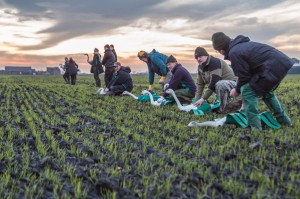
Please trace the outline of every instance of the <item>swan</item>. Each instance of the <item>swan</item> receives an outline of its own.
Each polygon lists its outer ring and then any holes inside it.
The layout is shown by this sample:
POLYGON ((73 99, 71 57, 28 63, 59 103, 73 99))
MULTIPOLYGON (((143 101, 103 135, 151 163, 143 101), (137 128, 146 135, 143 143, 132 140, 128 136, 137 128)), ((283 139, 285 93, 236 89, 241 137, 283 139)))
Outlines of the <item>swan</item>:
POLYGON ((142 92, 143 96, 144 94, 148 94, 150 98, 151 105, 158 106, 162 105, 161 104, 161 101, 160 103, 156 101, 154 101, 153 97, 151 93, 152 92, 146 91, 148 90, 143 90, 142 92))
POLYGON ((88 62, 91 66, 92 65, 92 61, 89 60, 89 55, 87 54, 83 54, 87 56, 87 64, 88 62))
POLYGON ((106 93, 105 89, 103 88, 99 88, 96 92, 95 94, 99 94, 98 93, 101 95, 105 95, 106 93))
POLYGON ((131 93, 127 91, 125 91, 121 94, 124 95, 129 95, 135 99, 136 100, 138 100, 138 97, 131 93))
POLYGON ((189 127, 202 126, 218 127, 223 126, 225 124, 226 120, 226 115, 225 117, 216 119, 213 121, 208 121, 200 123, 193 121, 188 124, 189 127))
POLYGON ((181 111, 185 111, 188 112, 192 110, 197 109, 197 106, 196 106, 192 104, 186 106, 182 106, 180 102, 175 94, 175 93, 172 89, 168 89, 167 88, 166 93, 171 94, 176 102, 178 107, 181 111))

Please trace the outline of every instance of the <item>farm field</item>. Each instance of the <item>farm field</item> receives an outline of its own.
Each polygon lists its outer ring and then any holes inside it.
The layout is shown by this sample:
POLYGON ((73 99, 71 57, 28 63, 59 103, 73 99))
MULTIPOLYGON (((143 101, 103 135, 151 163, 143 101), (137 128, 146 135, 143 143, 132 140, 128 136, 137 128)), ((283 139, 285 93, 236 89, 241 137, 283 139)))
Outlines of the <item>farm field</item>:
MULTIPOLYGON (((0 76, 0 198, 300 198, 300 75, 290 75, 285 78, 275 93, 282 103, 293 122, 293 127, 285 127, 275 130, 266 128, 263 132, 255 133, 245 129, 229 126, 220 128, 206 127, 186 127, 191 120, 201 122, 225 116, 212 113, 202 116, 198 116, 184 112, 180 112, 176 105, 169 105, 162 107, 155 107, 147 102, 139 102, 128 96, 114 97, 96 95, 93 76, 78 76, 77 86, 65 85, 62 76, 0 76)), ((138 96, 148 85, 146 76, 133 76, 135 87, 133 93, 138 96)), ((259 106, 260 111, 268 110, 261 100, 259 106)), ((154 90, 158 92, 160 86, 156 84, 154 90)), ((101 83, 104 84, 104 79, 101 75, 101 83)), ((159 80, 156 76, 155 83, 159 80)))

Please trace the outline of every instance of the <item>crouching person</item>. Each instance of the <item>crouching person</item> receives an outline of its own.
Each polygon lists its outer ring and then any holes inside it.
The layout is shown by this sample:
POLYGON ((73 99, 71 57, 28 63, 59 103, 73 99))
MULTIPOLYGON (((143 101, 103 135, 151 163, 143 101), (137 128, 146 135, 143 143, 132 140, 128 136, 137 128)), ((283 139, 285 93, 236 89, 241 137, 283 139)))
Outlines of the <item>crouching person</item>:
MULTIPOLYGON (((173 75, 169 83, 168 89, 169 88, 173 90, 174 90, 176 96, 181 103, 191 103, 193 98, 195 97, 196 86, 193 79, 191 75, 182 65, 178 63, 175 57, 171 55, 167 59, 166 63, 169 70, 171 71, 173 75)), ((168 97, 168 93, 163 93, 164 98, 168 97)))
POLYGON ((128 91, 131 92, 133 88, 133 83, 132 79, 130 75, 131 70, 130 67, 126 66, 127 67, 121 66, 120 62, 115 62, 113 65, 115 71, 111 81, 108 84, 107 88, 105 89, 106 93, 106 94, 115 95, 119 95, 123 93, 124 91, 128 91))
POLYGON ((222 60, 209 55, 205 49, 201 47, 197 47, 195 50, 195 58, 198 63, 198 70, 197 87, 195 99, 200 99, 193 104, 199 107, 206 100, 215 92, 221 103, 218 112, 221 113, 225 112, 226 106, 230 100, 230 91, 237 86, 236 85, 237 78, 234 74, 232 69, 226 62, 222 60), (203 92, 206 84, 207 86, 206 92, 203 92))

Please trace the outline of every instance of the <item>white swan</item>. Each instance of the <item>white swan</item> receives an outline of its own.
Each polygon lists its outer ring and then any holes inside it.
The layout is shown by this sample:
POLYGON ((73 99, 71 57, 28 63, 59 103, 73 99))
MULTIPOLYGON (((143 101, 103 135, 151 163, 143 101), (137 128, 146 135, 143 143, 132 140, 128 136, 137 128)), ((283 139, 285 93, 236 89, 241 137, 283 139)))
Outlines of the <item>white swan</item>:
POLYGON ((180 102, 175 94, 175 92, 171 89, 167 89, 166 92, 167 93, 172 95, 176 102, 178 107, 181 111, 185 111, 188 112, 192 110, 197 109, 197 106, 196 106, 192 104, 186 106, 182 106, 180 102))
POLYGON ((144 94, 148 94, 150 98, 151 105, 158 106, 162 105, 161 104, 161 101, 160 103, 156 101, 154 101, 152 94, 152 93, 146 90, 143 90, 142 92, 143 96, 144 94))
POLYGON ((99 94, 98 93, 101 95, 105 95, 106 93, 105 89, 103 88, 99 88, 96 92, 95 94, 99 94))
POLYGON ((224 125, 226 121, 226 117, 224 117, 220 119, 216 119, 213 121, 208 121, 200 123, 193 121, 188 124, 189 127, 202 126, 218 127, 222 126, 224 125))
POLYGON ((131 93, 127 91, 125 91, 121 94, 124 95, 129 95, 135 99, 136 100, 138 100, 138 97, 131 93))

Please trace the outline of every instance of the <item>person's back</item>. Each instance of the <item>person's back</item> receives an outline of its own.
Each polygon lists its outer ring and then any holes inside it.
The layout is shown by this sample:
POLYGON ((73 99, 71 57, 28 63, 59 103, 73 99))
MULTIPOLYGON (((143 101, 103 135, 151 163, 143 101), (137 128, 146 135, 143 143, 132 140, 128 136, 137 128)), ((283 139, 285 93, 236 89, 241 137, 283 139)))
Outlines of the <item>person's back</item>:
POLYGON ((115 61, 115 57, 112 51, 108 48, 106 49, 105 50, 104 55, 102 60, 102 64, 105 65, 106 68, 111 67, 113 67, 113 65, 115 61))
POLYGON ((154 49, 149 53, 150 61, 148 63, 148 67, 149 67, 157 74, 161 76, 165 75, 168 70, 165 63, 166 63, 168 56, 167 56, 164 54, 160 53, 154 49), (166 72, 164 72, 165 70, 166 72))
POLYGON ((230 43, 228 57, 231 61, 233 70, 241 74, 246 74, 239 77, 239 81, 237 87, 240 88, 244 84, 248 82, 258 95, 262 95, 269 91, 279 83, 285 76, 290 68, 292 67, 293 63, 292 59, 287 56, 273 47, 269 46, 269 45, 256 42, 252 42, 249 38, 242 35, 239 35, 230 43), (260 79, 261 76, 265 77, 265 79, 260 79), (242 55, 237 57, 236 55, 242 55))

